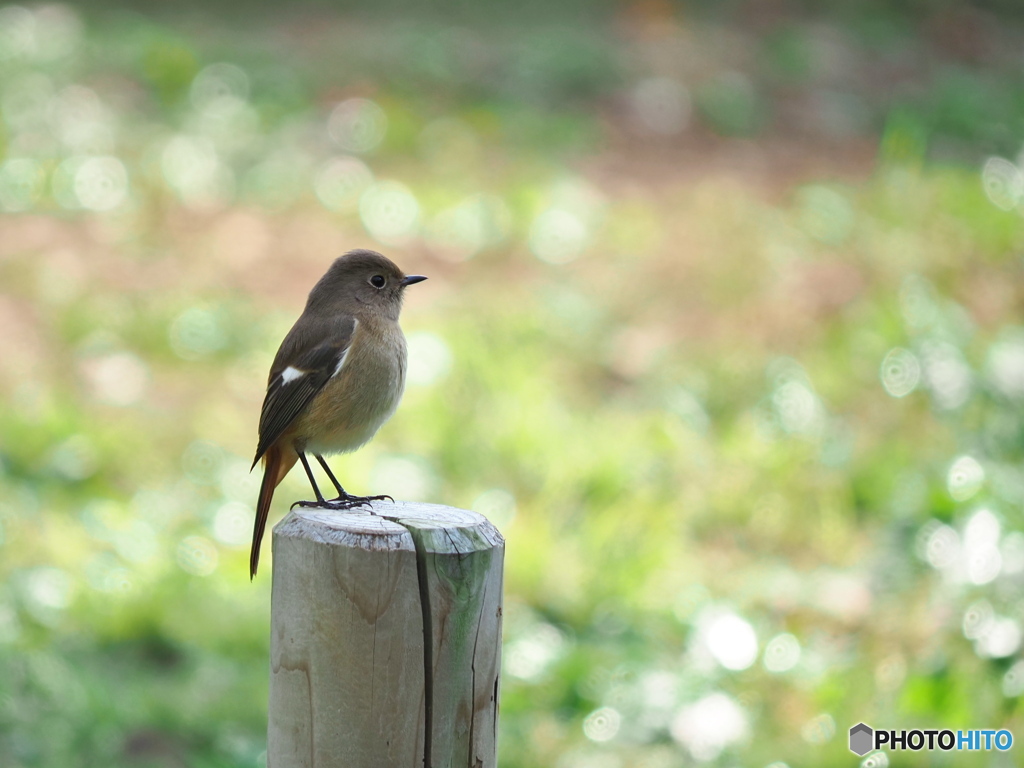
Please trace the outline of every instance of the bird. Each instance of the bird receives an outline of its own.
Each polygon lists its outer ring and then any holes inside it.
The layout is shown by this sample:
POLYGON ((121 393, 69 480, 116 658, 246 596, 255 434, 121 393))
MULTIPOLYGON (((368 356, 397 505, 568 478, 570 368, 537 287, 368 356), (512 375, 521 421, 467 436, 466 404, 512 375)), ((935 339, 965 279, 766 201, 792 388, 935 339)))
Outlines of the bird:
POLYGON ((309 293, 305 308, 282 342, 272 364, 259 421, 257 449, 251 470, 262 460, 264 472, 258 498, 250 558, 250 579, 256 576, 261 543, 275 489, 298 460, 303 465, 316 500, 295 502, 292 506, 347 509, 392 497, 388 496, 358 496, 347 493, 331 471, 323 455, 353 452, 368 442, 396 410, 405 386, 407 351, 399 320, 405 289, 428 278, 422 275, 406 275, 392 260, 373 250, 355 249, 337 258, 309 293), (312 472, 306 454, 314 456, 336 488, 337 499, 324 499, 312 472))

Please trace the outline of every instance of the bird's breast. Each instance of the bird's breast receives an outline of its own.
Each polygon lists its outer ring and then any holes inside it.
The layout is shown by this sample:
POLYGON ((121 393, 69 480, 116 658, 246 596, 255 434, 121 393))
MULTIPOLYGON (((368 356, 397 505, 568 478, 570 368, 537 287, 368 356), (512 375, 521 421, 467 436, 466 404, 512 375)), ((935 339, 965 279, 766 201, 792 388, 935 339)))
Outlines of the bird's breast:
POLYGON ((396 323, 378 326, 360 323, 353 339, 343 366, 327 383, 300 418, 295 433, 299 439, 305 438, 305 445, 299 449, 320 453, 337 453, 355 450, 369 440, 396 410, 404 389, 406 364, 406 346, 404 336, 396 323))

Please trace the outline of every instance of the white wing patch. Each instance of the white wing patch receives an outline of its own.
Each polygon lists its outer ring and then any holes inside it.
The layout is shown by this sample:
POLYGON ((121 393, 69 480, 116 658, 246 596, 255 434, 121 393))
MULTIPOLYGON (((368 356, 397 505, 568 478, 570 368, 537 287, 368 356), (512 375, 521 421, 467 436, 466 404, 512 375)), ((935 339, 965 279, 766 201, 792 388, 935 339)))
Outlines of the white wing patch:
POLYGON ((340 372, 345 363, 350 350, 351 346, 344 351, 331 377, 337 376, 340 372))
POLYGON ((359 323, 357 319, 353 318, 353 328, 349 345, 345 350, 338 362, 337 366, 332 374, 332 378, 338 375, 342 369, 353 346, 359 323))
POLYGON ((282 371, 281 376, 282 384, 286 385, 298 379, 307 374, 307 371, 300 370, 292 366, 289 366, 282 371))

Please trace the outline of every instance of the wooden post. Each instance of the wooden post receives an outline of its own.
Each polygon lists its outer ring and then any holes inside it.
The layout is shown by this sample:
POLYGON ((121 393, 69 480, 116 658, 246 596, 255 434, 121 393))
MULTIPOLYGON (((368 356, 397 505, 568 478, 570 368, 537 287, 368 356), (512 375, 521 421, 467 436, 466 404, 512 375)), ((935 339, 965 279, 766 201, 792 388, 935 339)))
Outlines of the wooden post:
POLYGON ((497 703, 500 659, 504 541, 496 528, 478 513, 433 504, 375 502, 371 510, 295 509, 273 531, 272 629, 267 768, 494 768, 496 762, 497 703))

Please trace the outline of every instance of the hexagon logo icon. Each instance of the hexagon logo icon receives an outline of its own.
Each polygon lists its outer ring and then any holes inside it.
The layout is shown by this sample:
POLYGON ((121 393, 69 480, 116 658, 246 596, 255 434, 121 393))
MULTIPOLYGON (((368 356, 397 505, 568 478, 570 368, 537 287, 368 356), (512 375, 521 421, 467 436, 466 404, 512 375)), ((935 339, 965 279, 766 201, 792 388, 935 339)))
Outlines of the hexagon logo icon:
POLYGON ((862 722, 849 729, 849 749, 855 754, 859 756, 863 756, 873 748, 873 729, 869 726, 862 722))

